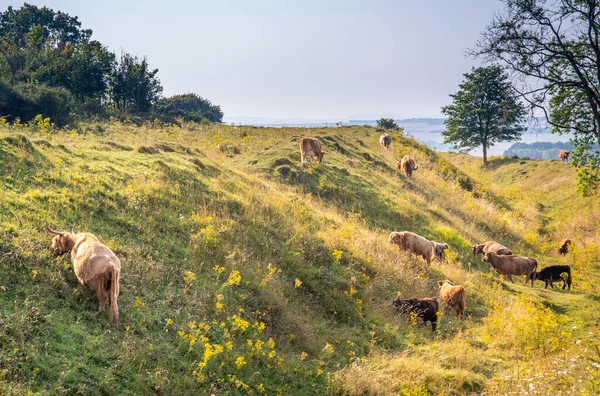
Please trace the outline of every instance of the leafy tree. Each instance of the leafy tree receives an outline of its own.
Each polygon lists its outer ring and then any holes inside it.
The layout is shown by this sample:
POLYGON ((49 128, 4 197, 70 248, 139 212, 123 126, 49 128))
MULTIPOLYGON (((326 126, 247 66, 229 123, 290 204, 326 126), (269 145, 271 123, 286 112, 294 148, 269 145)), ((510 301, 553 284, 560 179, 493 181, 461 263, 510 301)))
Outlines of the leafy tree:
POLYGON ((573 133, 571 142, 576 148, 572 156, 573 164, 579 168, 580 188, 586 193, 600 184, 599 160, 600 152, 591 147, 600 143, 600 3, 596 0, 560 0, 549 2, 542 0, 504 0, 505 8, 486 29, 471 54, 485 59, 504 63, 521 82, 518 88, 520 94, 533 108, 542 111, 556 133, 573 133))
POLYGON ((472 68, 471 73, 464 74, 465 78, 461 84, 458 93, 449 95, 453 98, 453 103, 442 108, 442 112, 448 116, 445 122, 446 130, 442 133, 445 138, 444 143, 452 143, 456 149, 463 149, 470 150, 481 145, 483 149, 483 163, 487 165, 487 151, 489 147, 498 142, 518 140, 525 129, 522 125, 525 114, 524 106, 518 102, 515 94, 507 77, 499 66, 472 68))
POLYGON ((140 58, 127 53, 122 53, 118 64, 113 74, 110 86, 110 98, 118 110, 122 111, 145 112, 149 111, 158 100, 162 92, 162 88, 159 78, 157 77, 158 69, 150 70, 146 57, 140 58))
POLYGON ((380 128, 388 130, 398 130, 399 128, 398 124, 392 119, 394 118, 380 118, 377 122, 377 127, 380 128))
POLYGON ((186 120, 191 121, 201 122, 205 120, 210 122, 221 123, 223 118, 223 113, 220 106, 212 104, 210 100, 205 99, 194 93, 188 93, 181 95, 177 95, 167 98, 161 99, 156 106, 156 111, 160 114, 166 115, 172 117, 181 117, 186 120))

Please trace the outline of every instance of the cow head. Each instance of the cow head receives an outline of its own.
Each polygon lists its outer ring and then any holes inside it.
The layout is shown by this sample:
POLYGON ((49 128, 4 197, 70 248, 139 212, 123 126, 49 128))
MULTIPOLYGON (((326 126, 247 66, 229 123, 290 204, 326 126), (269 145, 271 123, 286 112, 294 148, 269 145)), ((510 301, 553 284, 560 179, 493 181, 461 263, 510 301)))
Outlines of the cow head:
POLYGON ((75 244, 75 240, 74 235, 75 233, 73 228, 71 233, 65 232, 59 232, 52 229, 46 223, 46 230, 50 233, 55 235, 51 243, 51 250, 54 255, 58 256, 63 254, 68 253, 72 250, 75 244))
POLYGON ((477 245, 477 244, 472 247, 473 249, 473 255, 475 255, 483 253, 483 245, 477 245))
POLYGON ((321 163, 323 158, 326 153, 325 151, 321 151, 320 154, 318 154, 319 163, 321 163))
POLYGON ((540 272, 535 272, 535 271, 528 275, 527 280, 528 281, 532 281, 532 282, 536 280, 539 276, 540 272))
POLYGON ((389 234, 388 243, 391 244, 398 244, 401 242, 402 238, 401 234, 397 232, 393 232, 389 234))
POLYGON ((485 253, 482 259, 482 261, 487 262, 489 262, 489 253, 485 253))
POLYGON ((443 281, 438 281, 438 286, 441 287, 445 284, 447 283, 448 284, 452 286, 454 286, 456 285, 452 282, 448 280, 441 280, 443 281))

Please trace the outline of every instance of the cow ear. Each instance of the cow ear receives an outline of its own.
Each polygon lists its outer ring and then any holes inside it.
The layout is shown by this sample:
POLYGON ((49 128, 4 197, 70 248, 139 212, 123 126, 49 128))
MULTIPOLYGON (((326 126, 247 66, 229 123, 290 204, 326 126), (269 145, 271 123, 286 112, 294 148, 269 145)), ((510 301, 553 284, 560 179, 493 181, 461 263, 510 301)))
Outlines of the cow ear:
POLYGON ((443 285, 443 281, 438 281, 437 284, 438 282, 438 286, 442 286, 443 285))
POLYGON ((325 155, 327 153, 324 151, 322 151, 322 155, 325 155))

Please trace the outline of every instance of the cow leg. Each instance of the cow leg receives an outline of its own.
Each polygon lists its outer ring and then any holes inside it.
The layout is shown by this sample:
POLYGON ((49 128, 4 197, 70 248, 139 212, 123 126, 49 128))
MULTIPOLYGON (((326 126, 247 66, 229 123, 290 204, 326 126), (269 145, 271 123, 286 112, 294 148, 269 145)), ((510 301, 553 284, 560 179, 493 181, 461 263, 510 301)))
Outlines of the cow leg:
POLYGON ((301 155, 301 162, 302 166, 306 166, 308 163, 306 159, 306 156, 303 152, 301 155))
POLYGON ((543 288, 547 289, 548 285, 549 282, 547 281, 545 281, 545 287, 543 288))
POLYGON ((433 321, 431 322, 432 326, 432 331, 434 332, 436 331, 437 321, 433 321))
POLYGON ((553 283, 554 282, 550 281, 550 285, 553 290, 554 288, 553 283))
POLYGON ((513 278, 512 280, 512 275, 508 274, 510 275, 507 275, 508 278, 513 284, 514 282, 513 278))

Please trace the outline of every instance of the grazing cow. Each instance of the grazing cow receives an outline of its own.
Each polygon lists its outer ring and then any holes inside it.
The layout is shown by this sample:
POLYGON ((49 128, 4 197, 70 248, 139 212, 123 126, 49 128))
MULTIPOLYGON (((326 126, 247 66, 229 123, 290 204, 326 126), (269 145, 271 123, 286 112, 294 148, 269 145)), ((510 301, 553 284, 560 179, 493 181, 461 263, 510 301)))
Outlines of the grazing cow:
POLYGON ((443 243, 433 242, 434 244, 434 254, 437 259, 442 263, 446 261, 446 259, 445 250, 449 248, 449 246, 447 243, 443 243))
POLYGON ((391 244, 395 244, 402 250, 421 257, 425 260, 427 266, 428 268, 435 254, 435 243, 421 236, 411 232, 406 231, 402 232, 391 232, 387 241, 391 244))
POLYGON ((392 142, 392 138, 388 133, 384 133, 380 136, 379 141, 380 145, 381 145, 386 149, 388 149, 392 142))
POLYGON ((118 321, 118 305, 117 301, 119 292, 120 261, 110 248, 99 242, 95 236, 89 233, 61 232, 53 230, 46 223, 46 231, 56 235, 52 240, 51 247, 52 252, 57 256, 70 252, 74 271, 81 285, 94 291, 99 300, 99 311, 104 311, 106 301, 110 300, 108 316, 110 321, 118 321))
POLYGON ((402 160, 403 161, 399 161, 396 157, 396 159, 398 162, 397 166, 399 167, 397 168, 403 170, 404 173, 407 178, 411 178, 412 174, 413 171, 418 169, 413 159, 407 155, 405 155, 402 160))
POLYGON ((325 156, 325 151, 323 151, 320 140, 316 138, 303 137, 299 143, 301 154, 301 163, 303 166, 308 164, 308 160, 307 157, 312 156, 316 157, 321 164, 324 154, 325 156))
POLYGON ((498 255, 510 255, 512 254, 511 250, 497 242, 493 241, 488 241, 483 244, 477 244, 473 246, 473 254, 475 255, 480 254, 484 254, 490 252, 494 253, 498 255))
POLYGON ((490 263, 495 270, 500 274, 506 275, 511 282, 514 283, 512 275, 518 276, 521 275, 525 275, 526 277, 524 284, 526 284, 530 275, 537 269, 537 260, 531 258, 514 255, 498 255, 492 252, 486 252, 482 261, 490 263))
POLYGON ((425 322, 431 322, 432 329, 435 333, 437 323, 438 301, 434 298, 425 298, 421 299, 411 298, 402 298, 398 297, 392 303, 401 313, 408 314, 414 313, 417 318, 421 318, 425 322))
POLYGON ((565 239, 561 241, 558 247, 558 253, 563 255, 563 256, 567 254, 569 250, 569 245, 573 244, 571 243, 573 242, 569 239, 565 239))
POLYGON ((571 152, 562 150, 559 153, 559 157, 562 162, 568 162, 570 153, 571 152))
POLYGON ((456 285, 447 279, 442 281, 438 281, 438 285, 440 288, 440 297, 443 303, 448 307, 454 311, 460 319, 464 319, 464 313, 466 306, 466 296, 464 287, 461 285, 456 285))
POLYGON ((554 288, 553 283, 563 281, 563 291, 567 286, 570 291, 572 282, 571 270, 570 266, 566 265, 554 265, 543 268, 540 272, 534 272, 528 276, 528 280, 531 280, 532 287, 534 280, 539 280, 545 282, 545 288, 547 288, 549 283, 552 288, 554 288), (563 278, 560 274, 567 273, 567 279, 563 278))

